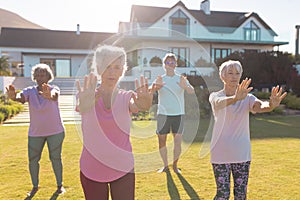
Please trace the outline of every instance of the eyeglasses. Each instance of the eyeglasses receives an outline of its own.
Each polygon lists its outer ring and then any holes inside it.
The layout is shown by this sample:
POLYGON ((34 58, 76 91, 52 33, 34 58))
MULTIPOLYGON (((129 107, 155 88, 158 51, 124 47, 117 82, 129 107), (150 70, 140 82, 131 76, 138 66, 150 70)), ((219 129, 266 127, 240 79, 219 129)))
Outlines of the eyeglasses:
POLYGON ((168 65, 172 64, 176 64, 176 62, 172 61, 171 62, 167 61, 164 63, 168 65))

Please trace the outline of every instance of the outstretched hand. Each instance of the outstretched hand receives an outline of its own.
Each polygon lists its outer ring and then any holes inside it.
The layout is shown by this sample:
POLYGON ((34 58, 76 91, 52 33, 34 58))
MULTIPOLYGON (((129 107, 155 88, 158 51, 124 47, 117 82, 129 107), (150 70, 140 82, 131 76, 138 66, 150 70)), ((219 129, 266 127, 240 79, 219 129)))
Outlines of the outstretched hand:
POLYGON ((153 81, 152 88, 151 86, 152 91, 156 91, 161 89, 165 83, 164 83, 161 75, 158 75, 155 81, 154 83, 153 81))
POLYGON ((79 104, 79 111, 82 112, 86 112, 90 110, 95 104, 95 91, 97 82, 97 78, 93 73, 89 73, 91 74, 85 76, 84 79, 83 87, 81 87, 80 82, 81 81, 77 80, 76 84, 78 92, 79 104))
POLYGON ((186 89, 188 86, 187 82, 187 78, 185 76, 181 75, 180 77, 180 81, 181 82, 177 83, 182 89, 186 89))
POLYGON ((9 85, 9 87, 6 87, 7 94, 9 99, 15 100, 16 98, 16 94, 15 87, 13 85, 9 85))
POLYGON ((42 91, 39 91, 39 95, 40 94, 46 99, 53 100, 57 100, 58 95, 56 92, 52 97, 51 91, 51 89, 50 85, 49 85, 45 83, 43 83, 42 86, 42 91))
POLYGON ((279 106, 281 101, 284 99, 287 94, 287 92, 284 92, 282 95, 282 88, 281 86, 279 90, 279 86, 275 86, 277 87, 273 87, 271 93, 270 100, 269 104, 271 108, 275 108, 279 106))
POLYGON ((254 87, 249 87, 249 86, 251 82, 251 78, 249 79, 247 78, 243 80, 238 86, 235 94, 235 98, 238 100, 242 100, 245 99, 248 94, 253 88, 254 87))
POLYGON ((136 78, 135 83, 136 91, 136 95, 137 96, 133 95, 134 104, 135 103, 139 110, 147 110, 151 107, 153 98, 153 88, 149 89, 148 86, 148 79, 143 76, 140 76, 140 84, 139 82, 136 78))

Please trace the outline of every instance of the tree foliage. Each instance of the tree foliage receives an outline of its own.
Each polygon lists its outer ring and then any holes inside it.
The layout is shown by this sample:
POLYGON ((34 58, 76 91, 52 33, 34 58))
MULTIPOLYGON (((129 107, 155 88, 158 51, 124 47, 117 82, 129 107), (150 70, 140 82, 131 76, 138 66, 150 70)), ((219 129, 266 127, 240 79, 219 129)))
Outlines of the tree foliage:
POLYGON ((162 61, 161 58, 157 57, 159 56, 155 56, 151 58, 150 62, 149 62, 151 67, 155 67, 160 66, 162 65, 162 61))
POLYGON ((252 79, 252 86, 257 89, 261 89, 263 87, 267 87, 269 88, 276 85, 285 85, 287 89, 291 90, 299 95, 300 93, 300 87, 299 90, 299 94, 297 93, 298 89, 295 88, 300 84, 300 80, 299 76, 296 72, 290 54, 279 52, 263 52, 259 53, 251 52, 247 52, 243 53, 239 52, 235 52, 230 55, 224 59, 219 59, 217 62, 217 66, 220 66, 222 62, 230 59, 240 61, 243 67, 243 72, 242 79, 248 77, 252 79))
POLYGON ((5 56, 1 56, 0 59, 0 76, 10 76, 11 74, 11 72, 9 68, 9 64, 8 60, 9 58, 5 56))
POLYGON ((207 62, 204 58, 200 57, 194 64, 195 67, 209 67, 213 66, 213 64, 209 62, 207 62))

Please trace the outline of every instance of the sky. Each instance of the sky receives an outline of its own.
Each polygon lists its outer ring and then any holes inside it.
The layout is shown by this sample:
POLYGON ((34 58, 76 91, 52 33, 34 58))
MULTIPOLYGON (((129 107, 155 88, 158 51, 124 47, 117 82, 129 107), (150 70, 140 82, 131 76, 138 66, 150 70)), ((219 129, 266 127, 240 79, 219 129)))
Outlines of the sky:
MULTIPOLYGON (((20 0, 0 0, 0 8, 11 11, 32 22, 52 30, 65 30, 69 31, 76 30, 78 23, 81 31, 102 32, 110 32, 114 33, 118 31, 119 22, 129 22, 131 9, 131 5, 142 5, 162 7, 171 7, 176 4, 179 0, 83 0, 20 0)), ((289 42, 289 45, 281 46, 279 50, 295 54, 295 43, 296 31, 295 26, 300 24, 300 0, 214 0, 210 0, 210 9, 213 11, 250 12, 255 12, 278 34, 274 41, 289 42)), ((186 7, 193 10, 200 9, 200 4, 203 0, 182 0, 186 7)))

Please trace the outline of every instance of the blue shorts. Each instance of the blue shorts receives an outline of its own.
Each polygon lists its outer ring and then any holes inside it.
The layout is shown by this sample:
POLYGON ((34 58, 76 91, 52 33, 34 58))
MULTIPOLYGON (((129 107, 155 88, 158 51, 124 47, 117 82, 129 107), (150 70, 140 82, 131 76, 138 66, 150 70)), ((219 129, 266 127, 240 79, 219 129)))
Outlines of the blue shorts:
POLYGON ((172 132, 173 133, 177 133, 182 134, 184 125, 183 115, 170 116, 164 115, 160 115, 160 113, 157 117, 157 128, 156 133, 159 134, 166 134, 170 133, 171 130, 172 132))

